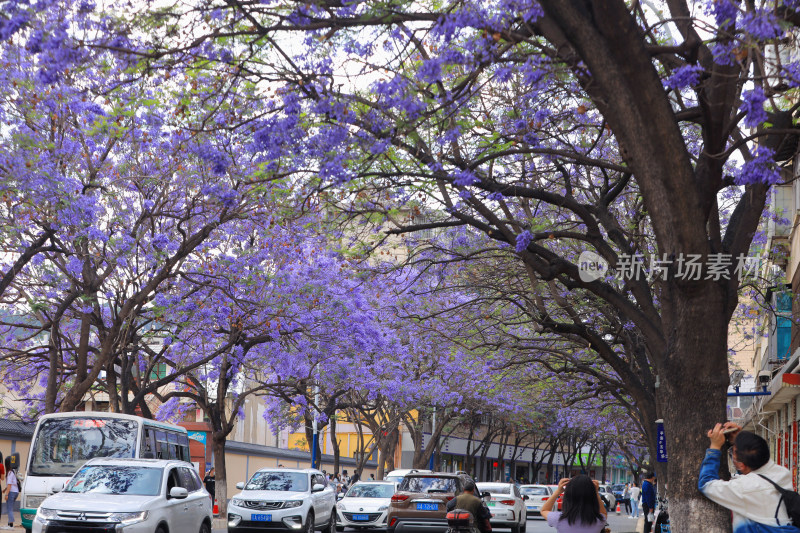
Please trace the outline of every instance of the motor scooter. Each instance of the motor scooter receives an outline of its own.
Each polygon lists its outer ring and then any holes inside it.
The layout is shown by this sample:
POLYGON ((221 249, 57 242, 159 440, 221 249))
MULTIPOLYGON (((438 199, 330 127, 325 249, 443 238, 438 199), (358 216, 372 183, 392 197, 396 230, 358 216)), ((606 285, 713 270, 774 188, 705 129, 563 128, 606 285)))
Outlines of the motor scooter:
POLYGON ((475 518, 471 512, 463 509, 455 509, 448 512, 446 516, 448 525, 447 533, 480 533, 478 528, 475 522, 475 518))

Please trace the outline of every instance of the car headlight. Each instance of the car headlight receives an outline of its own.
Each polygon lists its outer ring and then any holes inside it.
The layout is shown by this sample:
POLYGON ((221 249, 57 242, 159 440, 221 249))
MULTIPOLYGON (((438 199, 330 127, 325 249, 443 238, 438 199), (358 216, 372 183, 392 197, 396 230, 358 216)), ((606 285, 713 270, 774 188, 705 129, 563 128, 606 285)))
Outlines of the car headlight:
POLYGON ((337 508, 342 511, 345 511, 346 509, 343 503, 337 503, 337 508))
POLYGON ((147 519, 148 511, 142 511, 140 512, 116 513, 111 513, 108 520, 112 522, 118 522, 127 525, 129 525, 141 522, 147 519))
POLYGON ((237 506, 241 506, 243 502, 244 501, 238 498, 234 498, 231 500, 231 504, 237 506))
POLYGON ((44 500, 46 496, 36 495, 26 495, 24 503, 24 506, 29 509, 35 509, 39 507, 44 500))
POLYGON ((388 510, 388 505, 384 505, 378 508, 378 512, 380 512, 388 510))
POLYGON ((55 510, 51 509, 43 508, 39 508, 36 515, 36 519, 39 523, 43 524, 47 524, 48 520, 57 518, 57 514, 55 510))
POLYGON ((284 509, 300 507, 303 503, 302 500, 291 500, 284 502, 283 506, 282 506, 284 509))

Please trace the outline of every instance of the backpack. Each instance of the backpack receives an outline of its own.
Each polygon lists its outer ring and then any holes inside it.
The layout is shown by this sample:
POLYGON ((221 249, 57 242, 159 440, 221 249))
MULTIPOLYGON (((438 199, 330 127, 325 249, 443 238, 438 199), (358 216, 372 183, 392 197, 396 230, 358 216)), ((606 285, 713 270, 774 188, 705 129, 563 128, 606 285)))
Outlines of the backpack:
POLYGON ((787 512, 791 523, 796 527, 800 527, 800 494, 793 490, 785 489, 764 475, 759 474, 759 476, 771 483, 778 491, 781 496, 775 514, 776 523, 781 503, 785 503, 787 512))

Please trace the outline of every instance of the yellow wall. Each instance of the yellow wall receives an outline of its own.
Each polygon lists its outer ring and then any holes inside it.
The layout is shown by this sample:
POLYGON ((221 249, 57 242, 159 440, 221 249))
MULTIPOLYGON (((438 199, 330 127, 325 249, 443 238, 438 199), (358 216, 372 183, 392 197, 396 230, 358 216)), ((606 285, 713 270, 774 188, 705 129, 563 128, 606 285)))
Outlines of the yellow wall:
MULTIPOLYGON (((30 445, 30 441, 24 440, 13 440, 3 436, 0 440, 0 452, 3 456, 3 459, 12 453, 12 450, 20 454, 21 465, 19 471, 21 476, 23 476, 25 471, 30 445)), ((5 485, 3 481, 3 486, 5 485)))

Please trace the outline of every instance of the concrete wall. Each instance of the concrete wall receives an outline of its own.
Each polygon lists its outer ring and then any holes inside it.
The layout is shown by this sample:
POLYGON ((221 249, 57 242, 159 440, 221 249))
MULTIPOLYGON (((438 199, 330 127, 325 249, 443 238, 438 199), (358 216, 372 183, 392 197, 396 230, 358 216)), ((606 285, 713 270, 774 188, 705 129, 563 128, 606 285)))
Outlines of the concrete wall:
MULTIPOLYGON (((20 454, 21 465, 19 471, 22 476, 26 467, 30 445, 30 440, 18 440, 3 436, 4 437, 0 437, 0 453, 2 453, 4 459, 12 453, 17 452, 20 454)), ((5 482, 3 479, 3 487, 5 487, 5 482)))

